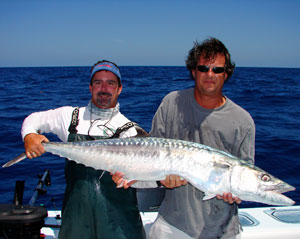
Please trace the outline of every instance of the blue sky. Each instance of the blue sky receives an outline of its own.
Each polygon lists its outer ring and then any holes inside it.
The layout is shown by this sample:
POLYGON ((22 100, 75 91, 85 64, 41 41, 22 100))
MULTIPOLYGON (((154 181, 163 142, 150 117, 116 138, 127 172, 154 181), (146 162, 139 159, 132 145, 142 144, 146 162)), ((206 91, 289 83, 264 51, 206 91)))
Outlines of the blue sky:
POLYGON ((210 36, 217 37, 227 46, 237 66, 280 67, 300 67, 300 0, 269 0, 233 1, 171 0, 127 0, 81 0, 68 1, 64 0, 22 0, 18 1, 10 0, 1 0, 0 5, 0 67, 15 66, 90 66, 100 59, 106 59, 111 60, 122 66, 131 65, 184 65, 186 56, 194 41, 201 41, 210 36))

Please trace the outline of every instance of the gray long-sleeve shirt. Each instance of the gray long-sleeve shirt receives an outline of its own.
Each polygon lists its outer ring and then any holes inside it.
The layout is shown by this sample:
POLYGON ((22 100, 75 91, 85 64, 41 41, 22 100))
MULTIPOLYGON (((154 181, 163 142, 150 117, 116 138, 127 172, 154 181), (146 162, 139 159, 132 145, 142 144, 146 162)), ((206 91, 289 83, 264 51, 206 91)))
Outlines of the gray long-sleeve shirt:
MULTIPOLYGON (((242 159, 250 161, 254 163, 255 133, 255 128, 253 120, 249 113, 233 102, 227 97, 224 106, 214 109, 206 109, 200 106, 193 97, 193 88, 185 90, 172 92, 164 98, 153 119, 151 132, 151 136, 186 140, 200 143, 225 151, 242 159)), ((210 200, 202 201, 203 193, 189 184, 173 189, 167 189, 165 198, 160 208, 159 212, 167 222, 188 234, 194 238, 226 238, 231 237, 239 233, 240 227, 236 204, 231 205, 215 198, 210 200)))

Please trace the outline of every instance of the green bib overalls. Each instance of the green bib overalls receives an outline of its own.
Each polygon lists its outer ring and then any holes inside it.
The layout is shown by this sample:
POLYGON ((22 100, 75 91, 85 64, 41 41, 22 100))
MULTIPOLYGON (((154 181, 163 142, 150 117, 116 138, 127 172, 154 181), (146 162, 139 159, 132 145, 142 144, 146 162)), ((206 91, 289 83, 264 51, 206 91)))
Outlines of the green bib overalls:
MULTIPOLYGON (((136 192, 134 188, 125 189, 121 188, 116 188, 116 184, 112 181, 112 177, 107 171, 98 170, 76 163, 72 161, 66 160, 65 172, 66 184, 62 212, 62 224, 59 235, 59 239, 107 239, 112 238, 117 239, 130 238, 135 239, 146 238, 142 222, 137 205, 136 192)), ((76 126, 71 130, 71 124, 69 129, 70 133, 68 138, 68 142, 83 141, 90 140, 89 136, 77 134, 76 126)), ((99 139, 102 137, 93 137, 99 139)))

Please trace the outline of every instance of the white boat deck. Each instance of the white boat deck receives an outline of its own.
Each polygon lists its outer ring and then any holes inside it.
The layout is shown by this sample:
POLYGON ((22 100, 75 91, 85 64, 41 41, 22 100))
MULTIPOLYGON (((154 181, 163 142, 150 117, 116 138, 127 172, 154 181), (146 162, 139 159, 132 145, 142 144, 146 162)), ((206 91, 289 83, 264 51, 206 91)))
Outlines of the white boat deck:
MULTIPOLYGON (((300 239, 300 204, 299 206, 283 207, 269 207, 249 208, 245 208, 239 209, 239 215, 241 223, 243 228, 242 237, 244 239, 267 239, 271 238, 274 239, 300 239)), ((58 214, 60 218, 60 211, 48 211, 48 216, 45 221, 45 227, 42 228, 41 233, 45 234, 47 239, 51 239, 58 238, 58 234, 61 220, 56 218, 58 214)), ((141 215, 145 229, 146 233, 148 232, 157 215, 157 212, 142 212, 141 215)))

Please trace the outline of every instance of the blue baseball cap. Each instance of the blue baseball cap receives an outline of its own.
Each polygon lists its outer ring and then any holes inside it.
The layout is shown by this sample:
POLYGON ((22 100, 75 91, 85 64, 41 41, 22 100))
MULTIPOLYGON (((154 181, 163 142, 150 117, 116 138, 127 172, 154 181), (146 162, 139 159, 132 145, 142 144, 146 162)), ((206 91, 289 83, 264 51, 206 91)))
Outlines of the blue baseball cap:
POLYGON ((91 73, 90 78, 90 79, 92 83, 92 79, 95 73, 99 71, 106 70, 111 72, 117 76, 120 86, 121 84, 121 76, 119 68, 114 64, 112 62, 106 61, 101 61, 101 62, 94 66, 91 73))

